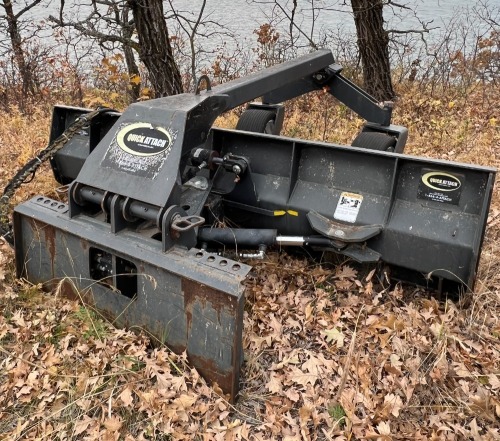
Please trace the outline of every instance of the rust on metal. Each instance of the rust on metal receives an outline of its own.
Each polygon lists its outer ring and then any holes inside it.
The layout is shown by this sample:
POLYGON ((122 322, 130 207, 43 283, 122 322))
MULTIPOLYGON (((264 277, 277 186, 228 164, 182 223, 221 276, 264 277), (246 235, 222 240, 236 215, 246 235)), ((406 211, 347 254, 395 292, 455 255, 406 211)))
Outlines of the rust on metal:
MULTIPOLYGON (((110 234, 106 226, 89 231, 81 226, 76 218, 70 225, 55 212, 47 210, 40 213, 55 224, 47 223, 45 219, 35 219, 29 214, 16 213, 18 275, 36 283, 43 283, 44 289, 60 293, 67 298, 80 301, 99 311, 102 316, 110 320, 113 324, 135 330, 144 329, 159 342, 178 354, 186 351, 190 362, 210 384, 218 386, 231 401, 235 400, 239 387, 239 376, 242 359, 242 335, 244 298, 242 281, 248 270, 243 264, 238 274, 220 269, 223 265, 210 265, 203 263, 194 254, 190 255, 177 248, 165 254, 160 248, 145 254, 146 259, 134 259, 128 253, 130 249, 127 238, 113 237, 121 251, 110 250, 103 245, 110 234), (102 246, 102 251, 110 255, 113 273, 119 261, 130 261, 138 273, 147 277, 136 277, 136 288, 128 290, 127 283, 103 283, 108 273, 92 273, 95 263, 91 258, 89 249, 102 246), (88 232, 88 237, 82 237, 81 231, 88 232), (166 258, 168 265, 163 265, 166 258)), ((147 239, 140 239, 148 246, 158 244, 147 239)))
MULTIPOLYGON (((227 349, 231 351, 230 358, 230 364, 223 367, 218 366, 213 360, 188 350, 188 359, 199 371, 203 377, 218 385, 228 395, 233 402, 239 388, 238 382, 242 353, 241 341, 242 327, 242 317, 240 317, 240 299, 236 297, 215 289, 187 279, 182 279, 182 289, 184 297, 184 307, 187 325, 188 341, 193 339, 193 330, 194 320, 204 322, 210 322, 214 319, 211 315, 215 312, 217 322, 213 325, 220 328, 230 325, 235 326, 228 335, 231 340, 227 342, 227 349), (199 317, 194 317, 196 304, 201 308, 201 312, 204 316, 202 321, 199 317)), ((215 342, 209 340, 209 333, 194 337, 202 340, 200 353, 209 353, 215 342)))
POLYGON ((56 235, 55 230, 53 226, 39 222, 37 222, 38 226, 43 232, 45 238, 45 242, 47 245, 51 259, 52 265, 53 265, 55 257, 56 251, 56 243, 55 245, 56 235))

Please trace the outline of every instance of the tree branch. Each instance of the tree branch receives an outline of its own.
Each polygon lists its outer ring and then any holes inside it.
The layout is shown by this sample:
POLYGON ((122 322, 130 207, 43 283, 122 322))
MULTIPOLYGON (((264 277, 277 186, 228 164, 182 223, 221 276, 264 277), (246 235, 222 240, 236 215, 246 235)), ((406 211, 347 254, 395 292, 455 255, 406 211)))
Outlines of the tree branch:
POLYGON ((43 0, 35 0, 29 5, 28 5, 17 13, 15 16, 16 19, 20 19, 18 18, 20 17, 28 11, 30 10, 42 1, 43 0))
POLYGON ((391 0, 388 0, 387 5, 391 5, 399 8, 402 9, 412 10, 409 6, 397 3, 391 0))
POLYGON ((131 47, 137 51, 139 50, 139 44, 131 39, 129 39, 116 35, 112 35, 101 32, 94 29, 85 27, 83 24, 85 23, 91 26, 89 19, 82 22, 63 22, 51 15, 47 19, 59 27, 72 27, 77 30, 84 35, 101 41, 102 42, 117 42, 131 47))
POLYGON ((418 30, 414 29, 403 30, 393 29, 386 30, 387 33, 396 34, 408 34, 413 33, 423 35, 424 33, 428 33, 432 30, 439 29, 439 27, 434 27, 432 28, 426 28, 418 30))
POLYGON ((285 16, 290 22, 290 23, 308 42, 311 47, 315 49, 318 49, 318 47, 314 41, 294 22, 291 19, 287 12, 279 2, 275 2, 276 6, 280 9, 285 16))

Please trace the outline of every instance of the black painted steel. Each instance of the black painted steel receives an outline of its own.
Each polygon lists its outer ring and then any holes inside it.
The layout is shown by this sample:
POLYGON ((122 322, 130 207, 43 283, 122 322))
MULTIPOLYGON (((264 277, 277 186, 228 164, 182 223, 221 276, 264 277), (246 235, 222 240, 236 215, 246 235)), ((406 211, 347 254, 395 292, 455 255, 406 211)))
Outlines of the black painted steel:
MULTIPOLYGON (((16 207, 14 218, 17 274, 35 283, 58 284, 71 297, 77 290, 90 302, 125 326, 143 326, 175 350, 186 351, 193 364, 206 378, 215 382, 234 399, 237 393, 242 346, 241 338, 244 297, 243 281, 251 267, 201 249, 203 243, 259 247, 259 253, 246 253, 250 257, 263 257, 265 246, 305 246, 344 254, 361 262, 384 262, 394 267, 396 277, 450 292, 473 289, 496 169, 402 155, 407 136, 406 128, 391 124, 392 104, 379 103, 340 74, 342 67, 333 63, 331 51, 322 50, 196 94, 185 94, 132 104, 123 114, 108 112, 78 133, 53 157, 52 164, 57 181, 70 185, 68 205, 40 196, 16 207), (263 104, 249 104, 251 112, 268 112, 251 119, 264 132, 274 114, 273 134, 280 131, 284 112, 280 102, 323 87, 367 120, 362 129, 363 137, 378 136, 395 140, 393 153, 235 130, 216 129, 211 126, 221 113, 262 96, 263 104)), ((55 107, 50 138, 55 139, 77 118, 90 110, 70 107, 55 107)))

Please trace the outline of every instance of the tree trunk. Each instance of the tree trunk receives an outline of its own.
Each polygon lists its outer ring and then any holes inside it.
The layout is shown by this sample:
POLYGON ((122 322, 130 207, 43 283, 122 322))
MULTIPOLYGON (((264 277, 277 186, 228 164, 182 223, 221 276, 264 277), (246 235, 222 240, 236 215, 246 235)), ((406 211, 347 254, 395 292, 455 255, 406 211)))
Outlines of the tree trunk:
MULTIPOLYGON (((135 59, 133 50, 130 44, 122 43, 122 49, 124 53, 128 74, 130 79, 136 78, 140 78, 140 72, 135 59)), ((122 10, 122 35, 126 41, 132 41, 132 36, 135 29, 134 25, 129 23, 129 7, 125 5, 122 10)), ((140 82, 132 81, 130 84, 129 96, 132 102, 136 101, 140 95, 140 82)))
POLYGON ((352 7, 357 35, 357 42, 361 58, 363 69, 364 88, 377 99, 381 101, 394 99, 394 94, 391 77, 388 45, 389 41, 387 33, 384 29, 383 10, 383 0, 351 0, 352 7))
POLYGON ((9 36, 11 41, 15 62, 19 70, 22 81, 22 85, 23 97, 28 94, 35 95, 35 85, 32 73, 29 66, 26 61, 25 55, 23 50, 22 39, 19 29, 18 19, 13 11, 13 8, 11 0, 3 0, 3 6, 5 10, 9 36))
POLYGON ((162 0, 129 0, 128 3, 132 10, 140 47, 139 54, 141 60, 145 65, 148 71, 154 92, 155 98, 178 94, 183 92, 182 82, 180 72, 174 58, 163 10, 163 4, 162 0))

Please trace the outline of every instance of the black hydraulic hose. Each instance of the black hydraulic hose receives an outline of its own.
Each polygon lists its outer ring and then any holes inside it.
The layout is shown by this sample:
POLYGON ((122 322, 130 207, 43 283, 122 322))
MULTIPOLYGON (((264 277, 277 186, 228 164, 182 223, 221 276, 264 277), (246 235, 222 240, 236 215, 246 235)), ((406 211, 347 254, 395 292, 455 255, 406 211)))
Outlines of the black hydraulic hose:
POLYGON ((206 228, 200 228, 198 232, 198 238, 200 242, 220 244, 228 246, 253 247, 257 247, 260 245, 273 246, 276 242, 277 230, 271 229, 248 229, 216 228, 206 228))
POLYGON ((213 228, 205 227, 198 230, 198 241, 210 244, 215 244, 229 246, 252 247, 257 247, 261 245, 270 246, 276 245, 295 246, 305 246, 340 249, 345 248, 346 244, 339 241, 335 241, 323 236, 277 236, 277 230, 271 229, 265 229, 213 228))
POLYGON ((16 190, 31 177, 35 174, 41 164, 48 160, 58 151, 77 133, 94 118, 104 113, 115 112, 111 109, 107 108, 99 108, 77 118, 63 133, 54 140, 34 158, 30 160, 22 167, 17 172, 14 176, 8 183, 4 190, 0 199, 0 237, 2 237, 13 247, 14 241, 12 227, 9 221, 9 203, 16 190))
POLYGON ((315 247, 337 248, 342 248, 346 246, 346 244, 339 241, 334 241, 326 237, 322 236, 308 236, 304 238, 304 245, 308 246, 315 247))

